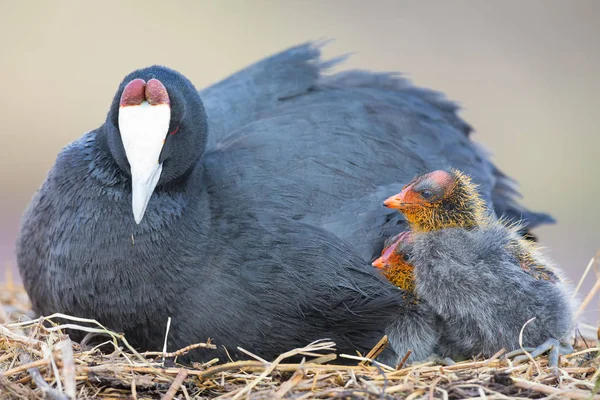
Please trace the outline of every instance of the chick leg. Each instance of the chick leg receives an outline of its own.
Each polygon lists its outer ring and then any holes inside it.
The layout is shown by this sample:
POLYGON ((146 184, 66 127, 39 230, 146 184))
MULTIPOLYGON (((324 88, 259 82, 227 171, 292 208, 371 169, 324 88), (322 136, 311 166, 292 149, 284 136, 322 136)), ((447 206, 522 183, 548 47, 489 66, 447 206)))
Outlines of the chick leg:
POLYGON ((424 361, 429 362, 433 362, 437 365, 449 366, 454 365, 456 364, 456 360, 455 362, 451 357, 443 357, 440 355, 436 353, 435 353, 431 355, 424 361))
POLYGON ((551 338, 547 340, 542 344, 534 348, 529 348, 519 349, 506 354, 507 359, 513 359, 513 364, 517 365, 524 361, 528 360, 530 356, 535 358, 547 352, 548 354, 548 366, 551 368, 558 368, 558 358, 559 354, 563 354, 563 355, 572 353, 574 350, 572 345, 560 342, 556 339, 551 338), (525 354, 526 351, 529 355, 525 354))

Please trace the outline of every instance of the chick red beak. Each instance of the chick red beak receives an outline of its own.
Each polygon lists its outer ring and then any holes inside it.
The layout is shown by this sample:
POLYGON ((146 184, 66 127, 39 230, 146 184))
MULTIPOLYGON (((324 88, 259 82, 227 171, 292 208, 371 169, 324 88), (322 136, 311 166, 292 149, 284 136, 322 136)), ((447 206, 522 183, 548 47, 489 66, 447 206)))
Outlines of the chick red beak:
POLYGON ((384 201, 383 205, 389 208, 400 209, 404 208, 402 207, 407 204, 406 197, 410 189, 411 191, 410 187, 406 187, 399 193, 390 197, 384 201))
POLYGON ((372 266, 381 270, 384 270, 388 268, 390 264, 390 259, 394 253, 397 247, 403 239, 404 235, 399 235, 398 239, 391 244, 383 250, 381 255, 379 258, 372 262, 372 266))
POLYGON ((372 266, 378 269, 383 270, 387 269, 388 265, 387 260, 384 256, 382 256, 380 257, 374 261, 373 260, 372 266))

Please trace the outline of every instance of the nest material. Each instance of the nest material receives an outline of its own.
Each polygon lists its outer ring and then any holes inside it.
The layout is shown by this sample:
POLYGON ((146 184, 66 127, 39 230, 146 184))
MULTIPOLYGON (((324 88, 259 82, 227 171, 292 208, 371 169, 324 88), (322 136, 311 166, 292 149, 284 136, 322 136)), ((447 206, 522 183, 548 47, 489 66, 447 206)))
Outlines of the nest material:
MULTIPOLYGON (((406 365, 407 354, 396 366, 386 366, 372 360, 386 344, 386 337, 366 356, 335 354, 335 343, 325 340, 314 342, 301 349, 294 349, 269 362, 241 348, 249 360, 220 363, 216 359, 187 366, 177 365, 177 357, 196 347, 217 348, 213 343, 197 343, 173 353, 163 351, 140 353, 130 346, 124 336, 111 331, 94 321, 57 314, 32 320, 28 298, 22 289, 9 281, 0 290, 0 322, 4 322, 0 327, 0 399, 83 399, 94 398, 127 399, 173 398, 186 399, 229 398, 273 399, 282 398, 307 399, 317 398, 414 399, 440 399, 485 398, 492 399, 533 398, 600 399, 600 349, 597 338, 578 338, 575 353, 560 358, 558 371, 551 371, 547 365, 547 358, 543 357, 516 365, 500 351, 489 359, 478 358, 446 366, 430 362, 406 365), (75 329, 107 337, 101 352, 100 346, 92 347, 72 342, 65 333, 65 329, 75 329), (345 366, 329 364, 338 357, 356 360, 356 365, 345 366), (302 363, 286 363, 286 359, 300 355, 305 356, 302 363), (106 345, 110 345, 112 352, 106 352, 106 345)), ((599 282, 592 290, 598 290, 599 282)))

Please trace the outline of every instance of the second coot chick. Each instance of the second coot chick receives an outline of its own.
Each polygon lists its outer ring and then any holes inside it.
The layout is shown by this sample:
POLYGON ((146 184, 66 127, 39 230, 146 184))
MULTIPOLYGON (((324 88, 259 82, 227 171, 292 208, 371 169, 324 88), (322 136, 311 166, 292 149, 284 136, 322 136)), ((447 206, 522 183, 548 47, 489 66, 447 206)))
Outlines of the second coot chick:
POLYGON ((382 271, 384 276, 394 285, 410 293, 414 292, 414 267, 408 261, 408 255, 402 251, 402 242, 411 240, 410 232, 404 232, 393 237, 386 242, 380 257, 371 264, 382 271))

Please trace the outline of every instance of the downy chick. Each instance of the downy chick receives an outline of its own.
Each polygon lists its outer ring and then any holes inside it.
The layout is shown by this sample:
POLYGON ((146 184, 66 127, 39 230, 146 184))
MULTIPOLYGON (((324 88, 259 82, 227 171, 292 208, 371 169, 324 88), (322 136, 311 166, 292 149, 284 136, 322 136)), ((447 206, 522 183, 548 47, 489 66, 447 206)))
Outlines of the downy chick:
POLYGON ((518 227, 496 219, 488 211, 475 186, 468 176, 456 170, 446 171, 435 171, 415 178, 398 194, 387 199, 384 204, 403 213, 412 231, 412 241, 402 241, 401 253, 410 255, 408 263, 414 266, 415 292, 418 297, 429 304, 442 320, 441 336, 438 348, 440 354, 455 358, 468 357, 481 353, 489 357, 502 348, 509 351, 519 348, 519 335, 523 327, 523 346, 536 346, 533 356, 552 349, 549 364, 556 366, 559 351, 566 352, 570 351, 568 343, 574 327, 574 305, 563 278, 541 254, 536 245, 518 235, 518 227))
MULTIPOLYGON (((433 357, 434 361, 440 358, 436 353, 436 347, 440 339, 439 324, 439 318, 428 304, 416 296, 415 291, 413 266, 407 262, 408 256, 402 252, 405 243, 410 245, 412 238, 410 231, 406 231, 388 239, 385 243, 381 256, 371 264, 381 270, 383 274, 390 282, 403 291, 403 297, 405 301, 404 319, 401 324, 396 324, 393 328, 388 330, 388 335, 392 339, 391 343, 412 343, 412 347, 394 348, 396 354, 405 354, 409 349, 411 353, 408 362, 421 361, 433 357), (410 340, 411 337, 419 337, 420 341, 410 340)), ((395 360, 385 360, 391 364, 395 360)))

